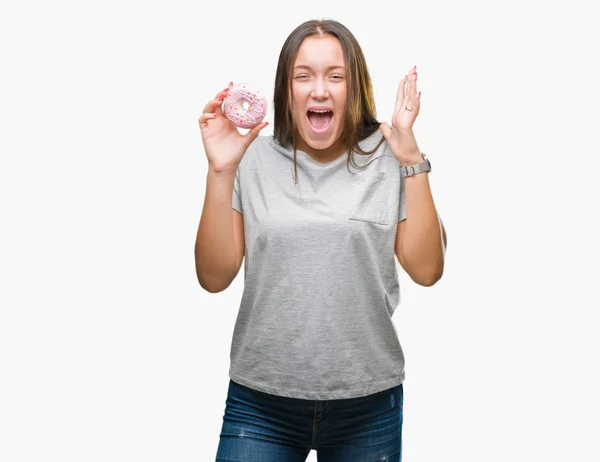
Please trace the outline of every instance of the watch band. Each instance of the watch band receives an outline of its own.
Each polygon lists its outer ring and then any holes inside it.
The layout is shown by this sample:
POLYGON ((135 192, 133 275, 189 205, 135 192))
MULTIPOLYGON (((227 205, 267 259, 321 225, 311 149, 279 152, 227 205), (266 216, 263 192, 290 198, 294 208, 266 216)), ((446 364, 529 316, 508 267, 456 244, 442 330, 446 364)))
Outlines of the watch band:
POLYGON ((429 172, 432 170, 430 162, 425 154, 420 152, 424 159, 424 161, 419 163, 407 166, 401 166, 400 169, 401 177, 409 177, 418 174, 418 173, 429 172))

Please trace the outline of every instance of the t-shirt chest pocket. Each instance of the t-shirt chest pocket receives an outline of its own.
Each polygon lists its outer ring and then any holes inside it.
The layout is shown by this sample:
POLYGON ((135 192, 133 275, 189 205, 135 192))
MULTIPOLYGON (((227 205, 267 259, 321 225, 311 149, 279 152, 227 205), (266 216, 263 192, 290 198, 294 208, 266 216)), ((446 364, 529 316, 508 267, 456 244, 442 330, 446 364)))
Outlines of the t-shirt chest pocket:
POLYGON ((388 225, 388 180, 386 172, 367 172, 361 171, 350 176, 349 182, 350 188, 350 204, 349 219, 363 221, 383 225, 388 225))

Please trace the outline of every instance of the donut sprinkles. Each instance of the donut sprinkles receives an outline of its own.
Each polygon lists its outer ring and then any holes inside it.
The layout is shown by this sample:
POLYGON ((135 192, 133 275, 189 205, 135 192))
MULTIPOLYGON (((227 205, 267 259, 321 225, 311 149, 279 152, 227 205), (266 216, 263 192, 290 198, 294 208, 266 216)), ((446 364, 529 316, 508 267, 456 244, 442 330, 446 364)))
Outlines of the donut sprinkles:
POLYGON ((266 115, 267 105, 266 100, 257 87, 249 83, 242 83, 234 85, 230 90, 223 103, 223 112, 232 122, 241 128, 252 128, 262 121, 266 115), (244 101, 249 104, 248 108, 244 110, 244 101))

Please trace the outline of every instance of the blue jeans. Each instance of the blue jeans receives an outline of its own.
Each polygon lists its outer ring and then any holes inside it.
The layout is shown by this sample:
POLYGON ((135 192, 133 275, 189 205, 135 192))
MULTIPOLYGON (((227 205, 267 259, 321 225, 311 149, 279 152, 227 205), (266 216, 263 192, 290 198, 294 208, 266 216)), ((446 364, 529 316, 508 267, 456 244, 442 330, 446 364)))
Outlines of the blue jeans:
POLYGON ((400 462, 402 453, 403 384, 364 397, 330 400, 306 400, 272 395, 239 384, 230 379, 216 461, 243 462, 298 462, 306 460, 311 449, 316 449, 318 462, 400 462))

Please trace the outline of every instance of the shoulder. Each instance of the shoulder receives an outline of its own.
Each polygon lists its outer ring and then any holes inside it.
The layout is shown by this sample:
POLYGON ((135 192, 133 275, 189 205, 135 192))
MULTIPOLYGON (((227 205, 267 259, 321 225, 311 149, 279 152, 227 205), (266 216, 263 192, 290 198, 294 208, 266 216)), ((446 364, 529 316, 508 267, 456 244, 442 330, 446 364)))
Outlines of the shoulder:
POLYGON ((379 129, 376 132, 359 142, 359 146, 366 152, 374 151, 369 155, 354 154, 355 158, 359 160, 361 165, 370 163, 366 170, 385 172, 393 176, 400 176, 400 164, 394 155, 388 142, 379 129))
POLYGON ((268 141, 266 140, 267 136, 259 136, 253 140, 247 149, 242 158, 239 165, 242 169, 251 168, 255 167, 259 162, 257 162, 257 157, 260 156, 260 152, 264 151, 266 144, 267 146, 268 141))
POLYGON ((274 137, 273 135, 259 135, 250 145, 245 154, 241 164, 251 169, 267 165, 275 161, 277 157, 283 156, 288 157, 289 155, 288 150, 280 145, 274 137))
POLYGON ((272 135, 259 135, 253 142, 254 150, 259 153, 275 149, 277 143, 272 135))

